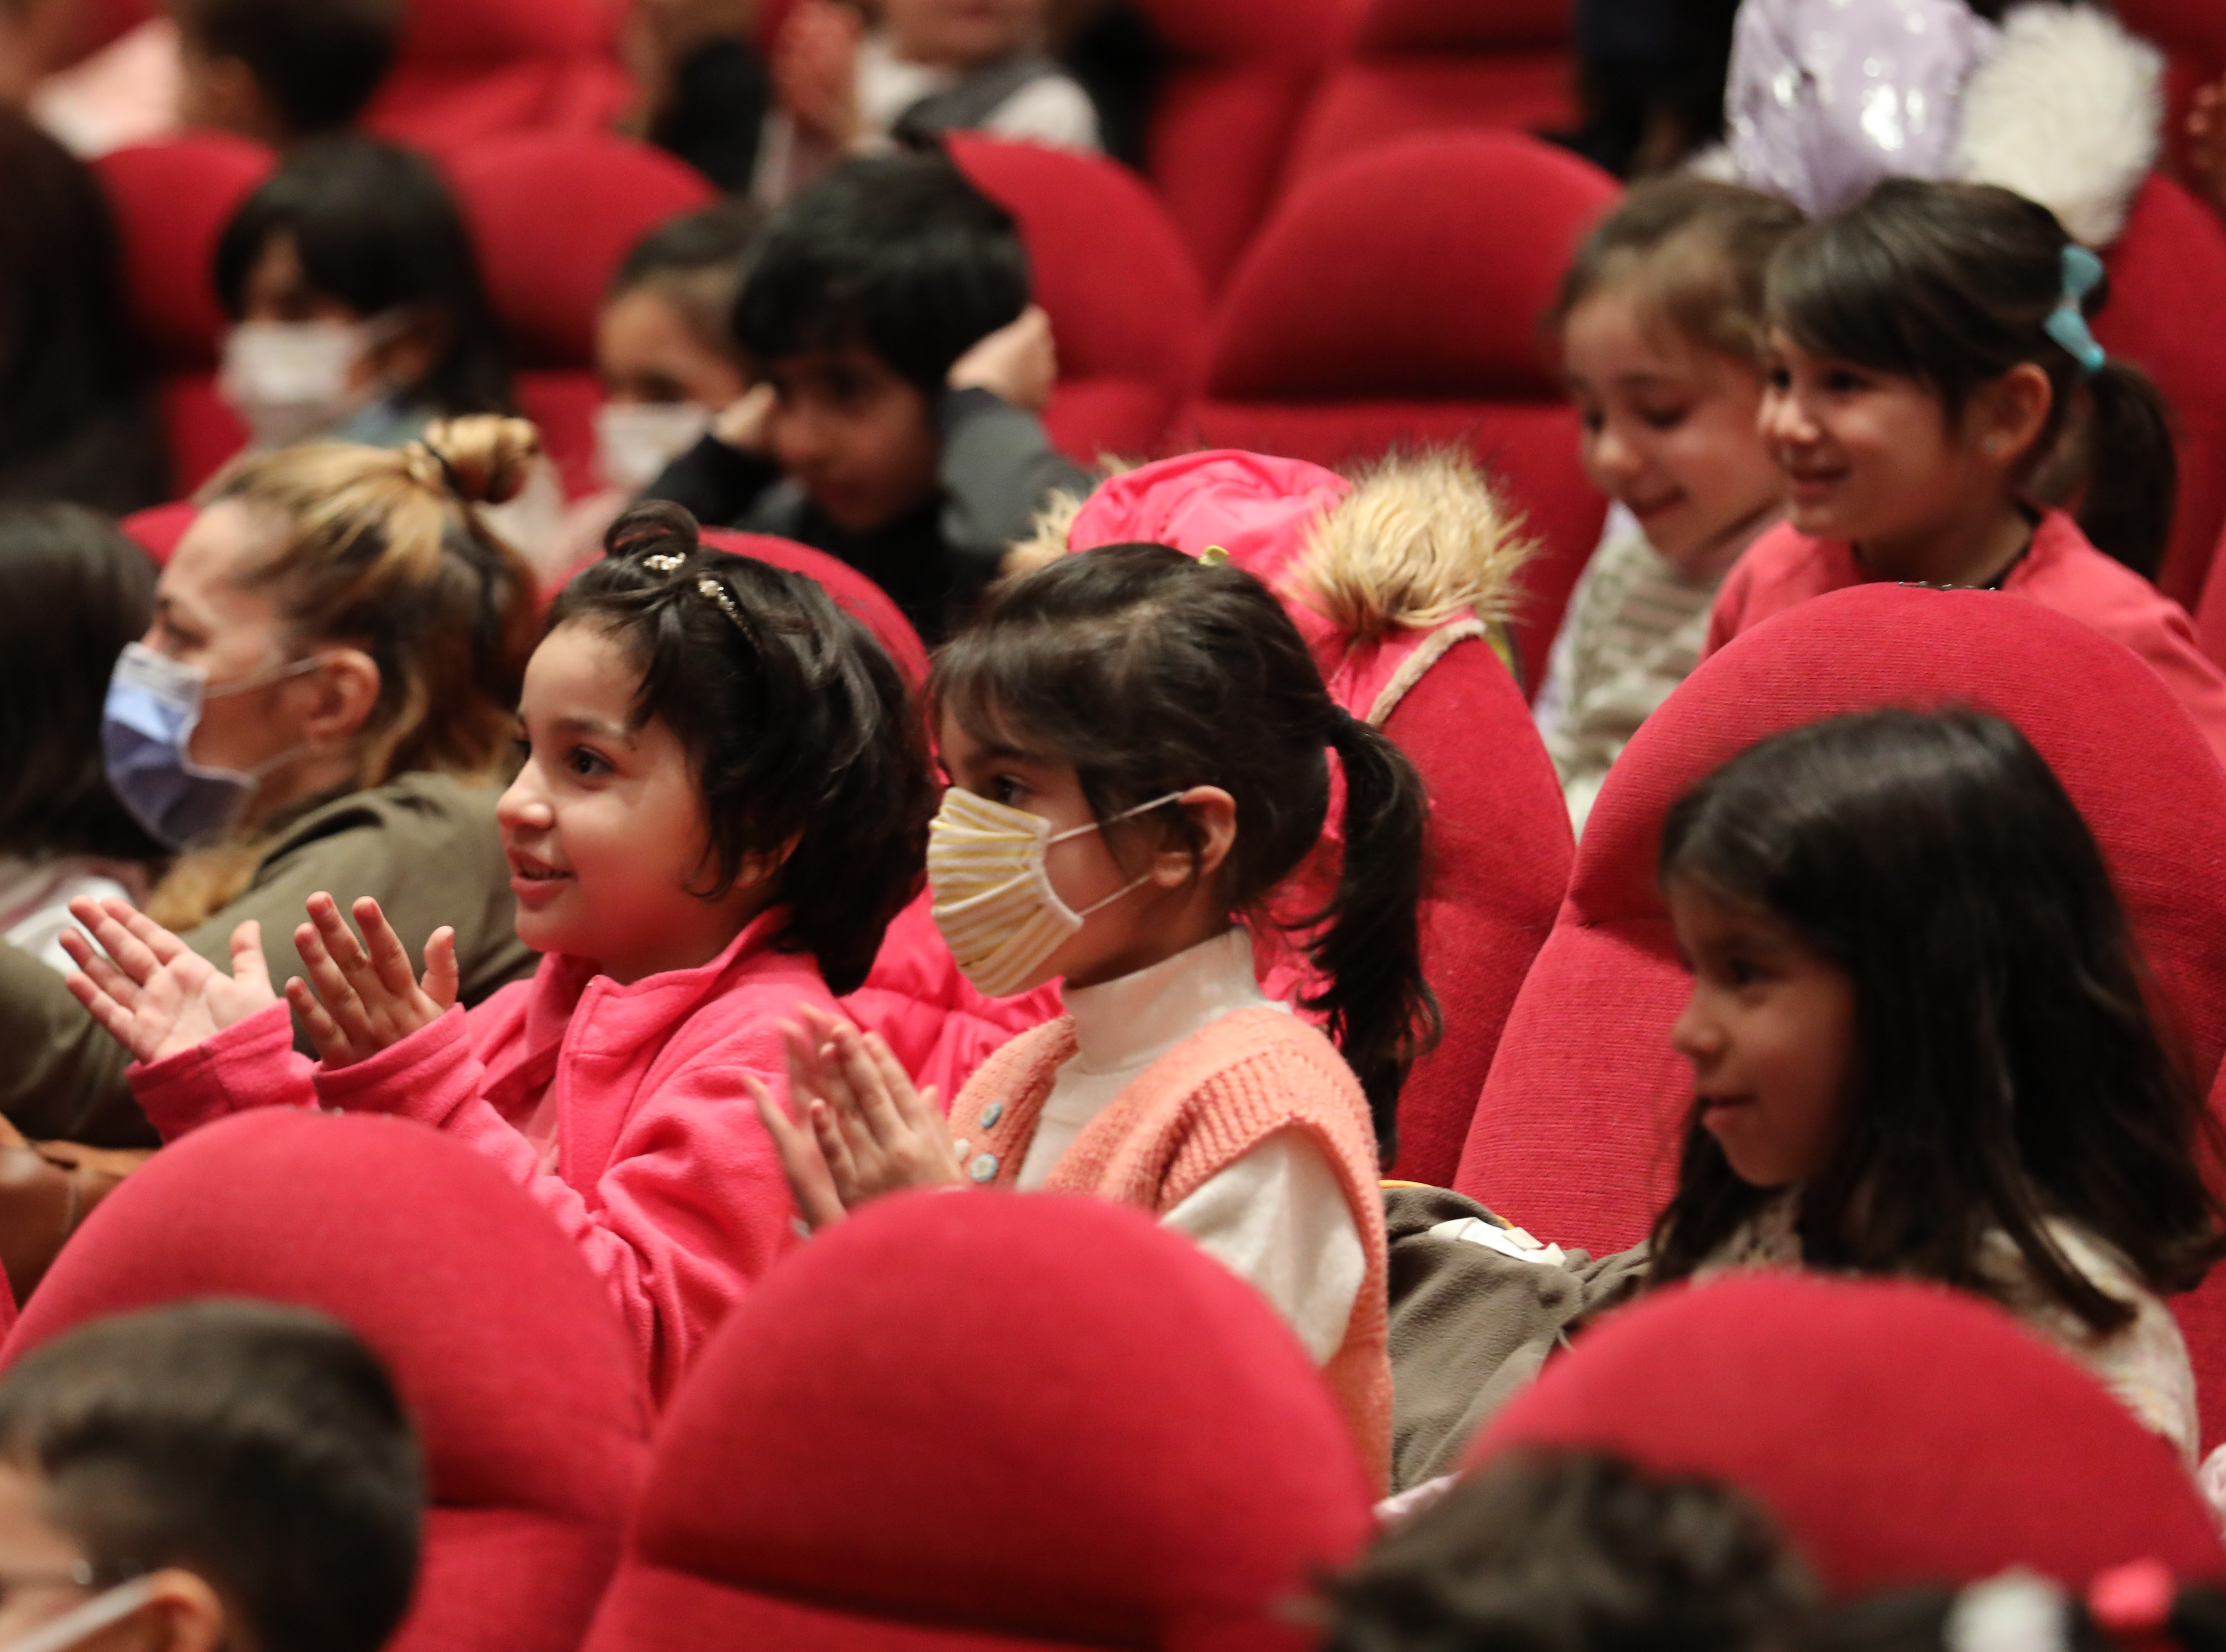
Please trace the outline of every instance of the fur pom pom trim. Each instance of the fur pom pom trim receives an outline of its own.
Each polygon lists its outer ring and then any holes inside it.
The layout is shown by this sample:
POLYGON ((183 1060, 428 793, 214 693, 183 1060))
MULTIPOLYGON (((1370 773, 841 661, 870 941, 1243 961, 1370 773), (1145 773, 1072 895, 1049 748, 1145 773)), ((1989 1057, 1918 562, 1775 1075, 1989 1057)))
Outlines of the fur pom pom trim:
POLYGON ((2134 194, 2159 158, 2164 116, 2163 56, 2099 7, 2036 0, 2009 13, 1995 54, 1971 76, 1964 89, 1957 163, 1965 181, 2004 186, 2051 208, 2072 238, 2092 247, 2106 247, 2121 234, 2134 194))

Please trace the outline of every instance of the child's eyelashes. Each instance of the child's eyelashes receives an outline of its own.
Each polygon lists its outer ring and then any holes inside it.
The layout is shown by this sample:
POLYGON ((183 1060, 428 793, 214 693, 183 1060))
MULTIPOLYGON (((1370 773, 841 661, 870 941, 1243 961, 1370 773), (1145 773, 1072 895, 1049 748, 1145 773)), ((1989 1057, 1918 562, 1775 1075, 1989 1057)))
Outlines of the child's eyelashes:
POLYGON ((574 777, 583 779, 598 778, 614 772, 614 766, 600 753, 586 747, 574 747, 566 753, 565 767, 574 777))
POLYGON ((1681 405, 1674 408, 1640 410, 1638 414, 1639 421, 1650 429, 1665 432, 1678 429, 1686 422, 1692 410, 1689 406, 1681 405))
POLYGON ((1027 786, 1011 776, 994 776, 989 782, 989 795, 993 800, 1009 807, 1017 807, 1029 795, 1027 786))

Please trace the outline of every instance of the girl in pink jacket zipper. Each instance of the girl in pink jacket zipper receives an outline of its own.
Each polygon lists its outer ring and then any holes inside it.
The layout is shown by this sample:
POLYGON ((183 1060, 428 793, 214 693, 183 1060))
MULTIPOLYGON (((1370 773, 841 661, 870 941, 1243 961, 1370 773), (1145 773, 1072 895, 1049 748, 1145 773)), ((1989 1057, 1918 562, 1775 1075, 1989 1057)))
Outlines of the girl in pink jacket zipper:
POLYGON ((782 1084, 779 1021, 804 1007, 832 1016, 835 994, 855 987, 919 875, 931 797, 920 728, 900 675, 868 634, 810 581, 744 557, 697 549, 693 518, 658 503, 631 510, 610 531, 607 556, 561 594, 526 673, 520 713, 523 768, 499 806, 522 941, 547 955, 536 975, 467 1013, 457 1007, 453 937, 436 931, 421 982, 374 901, 356 903, 360 943, 329 896, 315 896, 297 938, 311 978, 286 985, 322 1061, 295 1055, 287 1008, 270 991, 255 924, 240 926, 228 978, 123 903, 77 907, 108 956, 75 937, 73 992, 135 1056, 134 1091, 167 1139, 246 1107, 289 1104, 392 1113, 457 1134, 502 1165, 573 1236, 631 1327, 660 1401, 731 1304, 790 1237, 792 1209, 779 1159, 750 1105, 748 1079, 782 1084))

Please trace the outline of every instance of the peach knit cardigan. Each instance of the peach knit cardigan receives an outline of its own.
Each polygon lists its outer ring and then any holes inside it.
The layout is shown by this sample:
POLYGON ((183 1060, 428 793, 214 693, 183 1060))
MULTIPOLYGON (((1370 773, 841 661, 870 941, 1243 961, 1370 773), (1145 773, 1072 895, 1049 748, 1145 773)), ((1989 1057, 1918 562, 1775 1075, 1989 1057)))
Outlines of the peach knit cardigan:
MULTIPOLYGON (((1222 1016, 1153 1062, 1090 1122, 1053 1167, 1044 1190, 1091 1194, 1135 1205, 1161 1217, 1278 1130, 1297 1127, 1313 1135, 1335 1168, 1364 1243, 1367 1269, 1343 1343, 1322 1369, 1346 1415, 1364 1462, 1381 1486, 1389 1471, 1392 1385, 1387 1348, 1386 1241, 1375 1137, 1365 1098, 1353 1074, 1327 1038, 1305 1021, 1275 1008, 1252 1008, 1222 1016)), ((951 1124, 974 1181, 1010 1185, 1017 1176, 1058 1070, 1077 1052, 1072 1018, 1061 1018, 1013 1039, 980 1067, 951 1108, 951 1124)))

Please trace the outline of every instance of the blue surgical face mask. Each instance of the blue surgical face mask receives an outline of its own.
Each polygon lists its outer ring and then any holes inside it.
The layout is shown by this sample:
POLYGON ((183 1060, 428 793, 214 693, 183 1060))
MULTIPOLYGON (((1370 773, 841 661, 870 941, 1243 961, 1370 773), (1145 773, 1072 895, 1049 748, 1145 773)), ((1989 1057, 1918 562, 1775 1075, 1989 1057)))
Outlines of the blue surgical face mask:
POLYGON ((262 777, 297 753, 294 747, 248 772, 194 764, 188 753, 206 701, 251 689, 316 668, 315 659, 294 662, 212 690, 203 669, 171 659, 137 641, 126 646, 113 671, 104 711, 103 740, 107 776, 118 799, 151 835, 174 850, 220 836, 235 822, 262 777))

